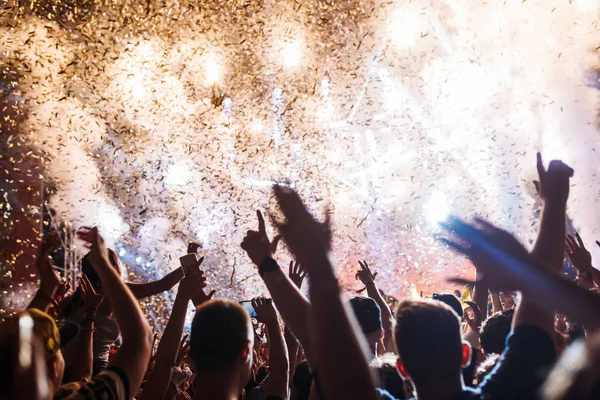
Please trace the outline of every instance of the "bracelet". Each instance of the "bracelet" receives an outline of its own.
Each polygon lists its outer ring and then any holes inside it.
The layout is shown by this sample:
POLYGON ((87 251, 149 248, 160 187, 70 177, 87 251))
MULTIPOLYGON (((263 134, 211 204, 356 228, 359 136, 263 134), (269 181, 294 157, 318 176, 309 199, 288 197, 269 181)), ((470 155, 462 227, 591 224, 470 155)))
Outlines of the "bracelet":
POLYGON ((39 296, 43 298, 45 300, 51 303, 54 307, 58 307, 58 303, 52 298, 48 295, 40 290, 39 289, 36 293, 35 297, 39 296))
POLYGON ((276 261, 272 258, 271 257, 267 257, 258 267, 258 271, 261 277, 263 277, 266 273, 271 272, 277 270, 281 269, 280 268, 276 261))

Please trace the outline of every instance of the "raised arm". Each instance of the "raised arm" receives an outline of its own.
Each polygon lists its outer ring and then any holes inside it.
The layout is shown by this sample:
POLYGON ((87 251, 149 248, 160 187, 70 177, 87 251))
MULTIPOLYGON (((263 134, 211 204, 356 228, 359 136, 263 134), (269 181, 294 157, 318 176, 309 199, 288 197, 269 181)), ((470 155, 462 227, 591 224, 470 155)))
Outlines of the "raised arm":
MULTIPOLYGON (((543 202, 543 206, 538 237, 531 253, 544 268, 549 272, 557 275, 561 275, 565 249, 565 229, 566 205, 569 194, 570 179, 573 175, 573 170, 561 161, 551 161, 547 171, 544 167, 541 154, 537 153, 537 167, 539 178, 535 185, 539 195, 543 202)), ((541 327, 552 337, 554 336, 554 312, 545 311, 534 305, 528 295, 524 292, 522 300, 515 311, 513 326, 526 325, 535 325, 541 327)))
POLYGON ((40 285, 30 304, 27 308, 35 308, 47 313, 51 305, 58 306, 54 298, 61 283, 61 279, 55 270, 49 253, 53 243, 51 238, 44 238, 40 246, 40 253, 37 258, 35 266, 40 279, 40 285))
POLYGON ((286 220, 277 224, 290 250, 308 273, 310 284, 311 303, 309 324, 313 352, 316 362, 313 366, 316 382, 322 397, 326 399, 353 398, 366 400, 378 398, 367 364, 367 348, 364 337, 361 333, 351 311, 341 297, 340 289, 328 256, 331 240, 329 217, 323 225, 314 220, 295 191, 276 186, 274 192, 286 220), (344 366, 344 374, 340 373, 340 366, 344 366))
POLYGON ((289 383, 289 373, 290 365, 284 337, 279 324, 276 312, 271 299, 258 298, 253 300, 252 304, 257 314, 258 321, 265 324, 269 337, 269 378, 265 390, 265 398, 272 396, 283 399, 287 398, 289 383))
POLYGON ((104 293, 96 293, 92 285, 87 277, 83 275, 81 280, 80 289, 86 309, 84 314, 84 318, 81 322, 78 344, 71 381, 81 381, 85 382, 91 379, 93 371, 93 334, 95 327, 95 320, 97 312, 104 299, 104 293))
POLYGON ((374 300, 379 306, 381 311, 382 325, 384 332, 384 340, 385 348, 390 350, 394 348, 392 326, 393 326, 392 317, 392 313, 387 303, 383 298, 375 282, 375 279, 378 273, 372 273, 366 261, 358 261, 361 268, 356 274, 356 278, 361 280, 361 281, 366 287, 368 296, 374 300))
POLYGON ((138 299, 149 297, 169 290, 182 280, 184 276, 183 270, 180 268, 176 268, 159 280, 142 283, 127 283, 127 285, 135 297, 138 299))
POLYGON ((84 228, 78 232, 78 237, 85 242, 90 251, 90 260, 102 283, 107 298, 113 306, 114 314, 122 336, 123 343, 119 350, 110 362, 109 367, 117 368, 124 372, 128 381, 129 393, 128 397, 132 398, 138 391, 149 360, 151 349, 152 332, 136 299, 109 262, 108 255, 103 239, 98 235, 97 228, 84 228))
POLYGON ((263 216, 261 212, 257 211, 259 226, 258 231, 248 231, 241 245, 256 266, 284 321, 298 339, 306 352, 310 364, 311 360, 311 353, 308 329, 308 315, 310 308, 310 303, 283 271, 272 257, 275 251, 279 238, 270 241, 267 235, 263 216))
MULTIPOLYGON (((170 317, 162 337, 159 343, 155 359, 154 367, 147 379, 140 397, 141 400, 152 399, 160 399, 164 398, 171 380, 172 369, 175 365, 177 357, 184 326, 186 314, 190 300, 198 294, 206 287, 205 278, 202 271, 196 270, 183 279, 179 287, 170 317)), ((205 296, 207 301, 215 292, 211 292, 210 296, 205 296)), ((198 268, 203 261, 203 257, 198 262, 198 268)))

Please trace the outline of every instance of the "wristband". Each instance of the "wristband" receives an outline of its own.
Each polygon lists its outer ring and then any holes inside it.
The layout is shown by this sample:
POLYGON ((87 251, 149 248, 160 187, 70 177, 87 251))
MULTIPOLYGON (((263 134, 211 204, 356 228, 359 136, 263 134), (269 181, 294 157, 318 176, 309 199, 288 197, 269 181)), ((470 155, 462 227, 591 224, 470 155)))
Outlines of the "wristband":
POLYGON ((267 257, 258 267, 258 271, 261 277, 263 277, 266 273, 271 272, 277 270, 281 269, 280 268, 276 261, 272 258, 271 257, 267 257))

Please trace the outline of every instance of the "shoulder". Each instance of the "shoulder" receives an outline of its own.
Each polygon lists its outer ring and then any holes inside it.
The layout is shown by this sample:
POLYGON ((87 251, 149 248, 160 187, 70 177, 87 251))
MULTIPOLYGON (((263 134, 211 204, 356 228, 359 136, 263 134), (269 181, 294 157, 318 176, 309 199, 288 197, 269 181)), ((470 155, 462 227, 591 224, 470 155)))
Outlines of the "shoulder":
POLYGON ((70 400, 80 399, 99 400, 112 400, 125 399, 129 398, 129 384, 125 372, 118 368, 110 367, 103 371, 88 382, 81 386, 77 392, 66 398, 70 400))

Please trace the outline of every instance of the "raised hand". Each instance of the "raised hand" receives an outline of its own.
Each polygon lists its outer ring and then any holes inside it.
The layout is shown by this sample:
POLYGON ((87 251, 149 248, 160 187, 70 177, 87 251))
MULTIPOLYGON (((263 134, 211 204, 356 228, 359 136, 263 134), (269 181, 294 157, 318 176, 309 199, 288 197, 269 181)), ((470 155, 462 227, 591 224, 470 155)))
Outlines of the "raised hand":
POLYGON ((372 273, 366 261, 362 261, 362 263, 359 259, 359 264, 361 268, 356 274, 355 277, 356 279, 361 281, 364 285, 369 285, 367 284, 373 283, 378 273, 372 273))
POLYGON ((574 170, 562 162, 563 161, 555 160, 551 161, 547 170, 545 169, 542 158, 541 153, 537 153, 537 168, 539 177, 539 181, 534 181, 534 184, 539 195, 544 201, 554 202, 560 204, 565 204, 568 200, 570 184, 569 183, 569 179, 574 175, 574 170))
MULTIPOLYGON (((514 268, 514 260, 535 264, 533 259, 519 241, 510 234, 481 219, 475 219, 475 224, 469 224, 457 218, 450 218, 448 222, 440 225, 458 240, 451 240, 443 238, 438 239, 458 252, 463 254, 469 258, 479 260, 473 265, 480 269, 488 283, 493 290, 515 290, 514 281, 510 275, 516 271, 511 270, 508 265, 514 268)), ((466 283, 460 279, 454 279, 455 282, 466 283)))
POLYGON ((281 238, 280 234, 276 236, 270 241, 266 232, 265 222, 262 213, 257 209, 258 227, 258 231, 248 230, 241 244, 242 249, 246 251, 248 255, 255 265, 260 266, 265 259, 270 257, 275 253, 278 243, 281 238))
POLYGON ((198 249, 202 248, 202 245, 198 243, 194 242, 190 242, 189 244, 188 242, 187 253, 188 254, 197 254, 198 250, 198 249))
POLYGON ((257 321, 266 324, 278 323, 277 316, 272 300, 266 298, 260 297, 252 300, 252 305, 257 315, 257 321))
POLYGON ((307 275, 307 272, 303 270, 299 263, 298 262, 290 261, 289 270, 289 277, 292 281, 298 288, 299 290, 302 286, 302 284, 307 275))
POLYGON ((40 253, 38 262, 35 263, 40 280, 40 287, 46 294, 55 293, 60 287, 62 283, 62 280, 56 270, 51 257, 49 253, 57 242, 57 235, 49 235, 43 239, 40 248, 40 253))
POLYGON ((592 267, 592 261, 591 254, 585 247, 579 234, 575 232, 575 237, 568 235, 565 239, 565 254, 574 267, 579 273, 586 272, 590 272, 592 267))
MULTIPOLYGON (((81 227, 77 232, 77 237, 84 242, 84 246, 90 251, 90 258, 92 265, 96 266, 107 264, 105 263, 100 263, 101 260, 108 260, 108 251, 105 245, 103 238, 99 235, 97 227, 81 227)), ((110 262, 106 265, 110 266, 110 262)))
MULTIPOLYGON (((203 271, 199 270, 193 270, 195 271, 189 274, 181 281, 179 285, 178 294, 189 300, 196 297, 206 286, 206 279, 203 271)), ((199 259, 199 264, 201 264, 203 258, 199 259)))
POLYGON ((80 281, 80 289, 84 303, 87 308, 93 308, 97 310, 102 303, 104 299, 105 295, 103 292, 97 293, 94 289, 91 283, 87 277, 83 275, 80 281))
POLYGON ((470 306, 465 310, 464 315, 465 320, 468 325, 473 331, 478 332, 480 331, 482 320, 482 312, 479 307, 476 303, 469 301, 464 302, 470 306), (471 311, 474 317, 471 317, 470 313, 471 311))
POLYGON ((207 295, 204 290, 202 290, 196 294, 192 299, 193 304, 197 307, 211 300, 216 293, 216 290, 213 290, 207 295))
POLYGON ((292 189, 279 186, 273 186, 274 194, 285 217, 285 222, 274 221, 290 249, 298 261, 309 273, 314 268, 322 264, 324 258, 326 258, 331 246, 330 213, 326 212, 325 221, 322 223, 314 219, 310 213, 306 208, 298 194, 292 189))

